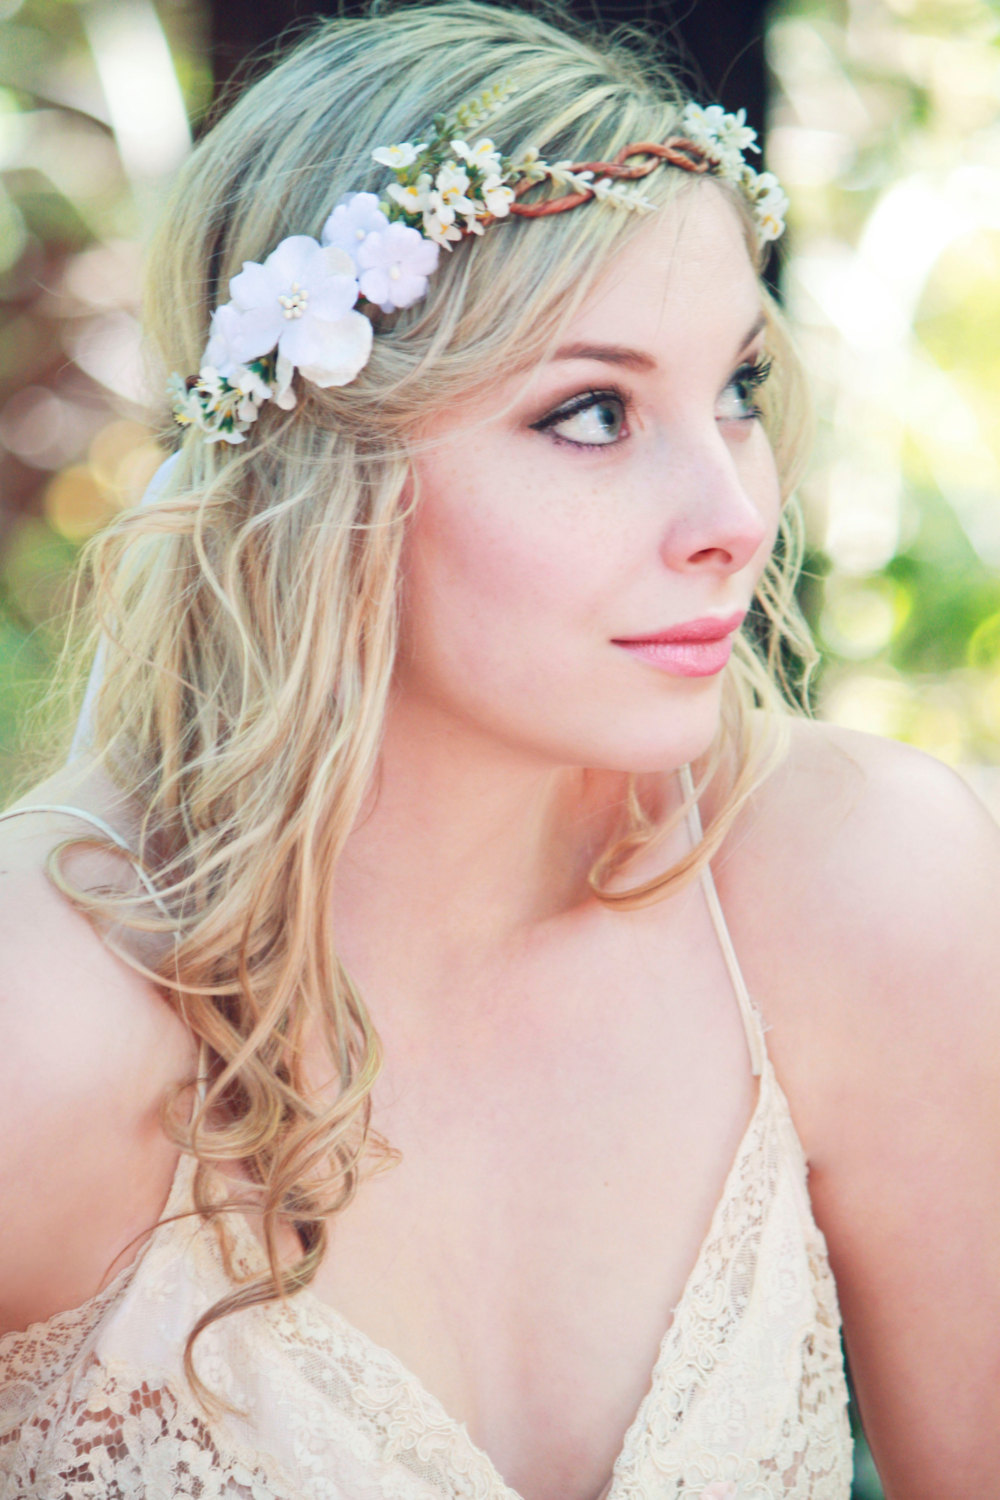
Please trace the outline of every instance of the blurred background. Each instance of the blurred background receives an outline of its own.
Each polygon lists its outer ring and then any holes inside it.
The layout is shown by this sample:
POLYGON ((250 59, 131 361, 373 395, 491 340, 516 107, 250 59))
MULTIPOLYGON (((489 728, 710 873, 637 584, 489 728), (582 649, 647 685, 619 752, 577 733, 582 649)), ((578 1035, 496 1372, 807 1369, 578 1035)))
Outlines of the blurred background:
MULTIPOLYGON (((814 458, 802 490, 811 544, 802 600, 825 655, 814 698, 821 717, 915 743, 956 766, 1000 813, 1000 10, 994 0, 679 0, 675 6, 591 2, 607 21, 641 20, 668 31, 703 95, 746 109, 792 201, 788 232, 771 268, 810 373, 820 419, 814 458)), ((287 27, 324 8, 301 0, 156 0, 0 0, 0 794, 33 756, 25 715, 44 688, 59 644, 73 560, 82 542, 119 509, 135 504, 162 457, 155 435, 160 394, 145 387, 138 319, 143 244, 165 190, 220 90, 287 27)), ((862 1442, 855 1485, 856 1500, 878 1500, 882 1490, 862 1442)))

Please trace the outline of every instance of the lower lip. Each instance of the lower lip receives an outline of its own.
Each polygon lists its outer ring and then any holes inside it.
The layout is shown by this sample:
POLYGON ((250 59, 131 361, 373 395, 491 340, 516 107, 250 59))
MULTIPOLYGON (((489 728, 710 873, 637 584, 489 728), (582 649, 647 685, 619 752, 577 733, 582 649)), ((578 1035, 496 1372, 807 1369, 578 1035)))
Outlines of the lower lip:
POLYGON ((692 677, 714 676, 726 666, 732 652, 733 638, 731 634, 718 639, 706 641, 642 642, 614 642, 623 650, 649 665, 675 676, 692 677))

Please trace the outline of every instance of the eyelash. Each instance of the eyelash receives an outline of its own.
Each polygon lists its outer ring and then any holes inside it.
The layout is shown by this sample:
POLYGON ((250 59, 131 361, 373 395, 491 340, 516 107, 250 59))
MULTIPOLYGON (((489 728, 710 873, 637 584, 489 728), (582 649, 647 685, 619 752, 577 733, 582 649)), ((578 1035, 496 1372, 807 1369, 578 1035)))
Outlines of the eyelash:
MULTIPOLYGON (((737 369, 726 387, 740 384, 752 390, 762 387, 772 371, 773 360, 761 358, 755 361, 746 363, 737 369)), ((755 402, 750 402, 746 417, 740 420, 756 419, 762 415, 761 409, 755 402)))
MULTIPOLYGON (((553 428, 579 414, 609 399, 619 401, 626 420, 632 409, 630 397, 621 388, 612 386, 600 389, 589 389, 578 394, 531 426, 534 431, 550 432, 550 439, 559 444, 590 451, 601 448, 616 446, 617 441, 606 444, 585 443, 554 433, 553 428)), ((733 374, 725 389, 740 385, 751 391, 762 387, 770 375, 773 362, 768 358, 742 364, 733 374)), ((762 415, 761 407, 751 401, 745 415, 733 420, 746 421, 755 420, 762 415)))
POLYGON ((549 432, 552 441, 576 449, 593 450, 599 448, 615 446, 615 443, 605 444, 586 443, 565 437, 550 430, 556 426, 608 400, 618 401, 622 408, 626 420, 633 406, 628 394, 620 388, 614 386, 600 389, 594 388, 581 392, 538 421, 531 424, 533 431, 549 432))

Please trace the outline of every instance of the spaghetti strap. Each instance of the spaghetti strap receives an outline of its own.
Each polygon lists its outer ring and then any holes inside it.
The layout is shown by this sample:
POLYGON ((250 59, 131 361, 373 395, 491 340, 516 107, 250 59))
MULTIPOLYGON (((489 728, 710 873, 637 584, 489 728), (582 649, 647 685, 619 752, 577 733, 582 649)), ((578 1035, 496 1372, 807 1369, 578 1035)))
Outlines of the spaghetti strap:
POLYGON ((106 821, 99 816, 86 810, 63 804, 30 804, 0 813, 0 822, 25 814, 36 812, 57 813, 77 818, 93 825, 127 856, 140 881, 161 914, 170 918, 172 914, 162 900, 131 847, 106 821))
MULTIPOLYGON (((762 1022, 748 990, 725 919, 710 866, 707 862, 701 874, 701 882, 706 902, 738 1004, 747 1040, 753 1075, 759 1078, 767 1055, 762 1022)), ((687 824, 692 843, 697 844, 702 837, 703 828, 690 765, 680 767, 679 778, 684 798, 689 804, 687 811, 687 824)))

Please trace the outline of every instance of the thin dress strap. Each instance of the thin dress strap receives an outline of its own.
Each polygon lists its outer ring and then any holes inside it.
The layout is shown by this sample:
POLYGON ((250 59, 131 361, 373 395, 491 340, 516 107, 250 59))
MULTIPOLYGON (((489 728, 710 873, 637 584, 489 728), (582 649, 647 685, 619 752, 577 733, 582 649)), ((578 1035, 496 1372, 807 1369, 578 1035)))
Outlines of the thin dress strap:
MULTIPOLYGON (((761 1018, 750 996, 725 919, 710 866, 707 862, 701 873, 701 883, 708 908, 737 1000, 747 1040, 753 1075, 759 1078, 767 1055, 761 1018)), ((690 765, 680 767, 679 777, 684 799, 690 804, 687 813, 687 824, 692 843, 696 845, 703 837, 703 828, 690 765)))
POLYGON ((93 825, 121 850, 126 854, 140 881, 162 915, 172 917, 171 913, 159 895, 135 854, 128 844, 107 822, 97 815, 86 810, 62 804, 31 804, 23 807, 14 808, 0 814, 0 822, 25 814, 35 812, 44 812, 62 814, 80 819, 93 825))

